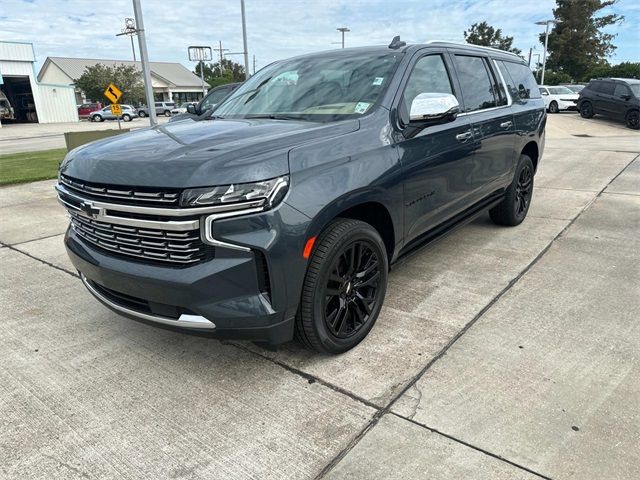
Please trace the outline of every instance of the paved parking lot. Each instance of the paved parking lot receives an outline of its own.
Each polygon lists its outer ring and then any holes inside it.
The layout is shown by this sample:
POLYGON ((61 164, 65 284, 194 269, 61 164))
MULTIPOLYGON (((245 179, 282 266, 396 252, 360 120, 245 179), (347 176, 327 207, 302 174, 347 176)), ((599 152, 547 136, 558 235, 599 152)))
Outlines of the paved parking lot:
POLYGON ((370 336, 357 349, 335 358, 312 354, 291 343, 273 353, 249 343, 224 342, 168 332, 124 319, 104 308, 85 291, 65 255, 61 239, 68 220, 54 198, 51 181, 0 189, 0 308, 2 312, 0 352, 0 478, 283 478, 640 479, 640 240, 640 134, 603 119, 583 120, 573 113, 549 117, 547 146, 536 180, 533 204, 526 222, 516 228, 497 227, 484 216, 393 269, 383 312, 370 336))

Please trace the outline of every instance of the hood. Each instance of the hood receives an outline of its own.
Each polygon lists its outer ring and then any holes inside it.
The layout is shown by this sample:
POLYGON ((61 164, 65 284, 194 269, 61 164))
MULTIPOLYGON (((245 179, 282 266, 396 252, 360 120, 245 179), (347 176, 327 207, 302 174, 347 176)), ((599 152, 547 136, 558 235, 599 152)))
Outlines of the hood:
POLYGON ((290 149, 308 142, 340 135, 359 129, 359 120, 349 120, 327 124, 309 122, 260 119, 242 120, 219 119, 199 121, 186 120, 145 129, 105 139, 82 146, 70 152, 61 165, 61 173, 88 182, 128 186, 143 186, 173 188, 185 188, 259 181, 289 173, 288 153, 290 149))

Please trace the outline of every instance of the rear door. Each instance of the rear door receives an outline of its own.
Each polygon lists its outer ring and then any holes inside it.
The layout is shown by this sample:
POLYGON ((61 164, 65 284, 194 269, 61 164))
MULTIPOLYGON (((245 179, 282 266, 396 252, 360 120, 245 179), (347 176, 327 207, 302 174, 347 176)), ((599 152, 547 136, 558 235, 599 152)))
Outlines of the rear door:
MULTIPOLYGON (((470 180, 473 174, 473 154, 475 146, 469 117, 461 116, 451 122, 427 127, 413 136, 407 134, 397 145, 400 160, 402 165, 404 182, 405 241, 409 242, 451 217, 464 208, 471 188, 470 180)), ((423 53, 416 55, 409 68, 409 74, 400 89, 402 93, 398 107, 409 113, 413 98, 422 93, 447 93, 454 94, 462 105, 462 97, 451 75, 453 67, 448 56, 444 50, 430 49, 423 53)))
POLYGON ((477 148, 473 160, 474 167, 469 178, 472 189, 469 196, 472 202, 478 201, 511 182, 514 161, 515 131, 511 102, 506 94, 499 73, 490 59, 483 55, 458 52, 452 51, 452 55, 464 102, 464 115, 470 119, 477 148))

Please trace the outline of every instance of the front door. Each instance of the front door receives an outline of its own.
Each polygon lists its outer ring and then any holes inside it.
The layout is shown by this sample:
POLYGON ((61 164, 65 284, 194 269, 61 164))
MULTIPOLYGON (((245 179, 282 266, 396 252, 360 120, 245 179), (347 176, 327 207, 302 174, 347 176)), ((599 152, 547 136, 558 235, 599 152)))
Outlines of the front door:
MULTIPOLYGON (((476 148, 470 118, 462 116, 452 122, 428 127, 411 138, 404 138, 396 144, 403 170, 404 186, 405 242, 409 242, 455 214, 463 199, 469 194, 474 167, 473 160, 473 153, 476 148)), ((454 88, 450 73, 452 67, 446 53, 432 50, 414 60, 410 75, 405 85, 400 107, 410 111, 413 99, 421 93, 449 93, 461 98, 454 88)))

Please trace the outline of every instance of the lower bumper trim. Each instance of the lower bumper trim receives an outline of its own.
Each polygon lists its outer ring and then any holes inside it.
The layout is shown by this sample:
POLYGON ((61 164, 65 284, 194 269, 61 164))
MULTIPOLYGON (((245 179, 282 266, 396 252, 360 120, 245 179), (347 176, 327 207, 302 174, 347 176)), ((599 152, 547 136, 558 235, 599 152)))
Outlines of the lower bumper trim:
POLYGON ((114 302, 101 293, 95 288, 91 284, 85 275, 81 275, 82 282, 93 296, 110 308, 126 315, 144 320, 167 325, 189 329, 196 329, 200 330, 207 329, 212 330, 216 328, 215 324, 204 317, 196 315, 183 314, 177 319, 160 316, 137 311, 118 304, 114 302))

